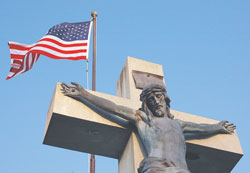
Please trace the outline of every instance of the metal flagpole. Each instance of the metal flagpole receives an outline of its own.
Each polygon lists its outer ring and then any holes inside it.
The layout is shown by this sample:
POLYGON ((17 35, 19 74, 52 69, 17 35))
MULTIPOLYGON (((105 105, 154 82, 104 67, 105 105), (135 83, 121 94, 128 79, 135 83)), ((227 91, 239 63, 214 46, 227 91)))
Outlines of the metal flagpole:
MULTIPOLYGON (((93 55, 92 72, 92 90, 95 91, 96 91, 96 21, 97 13, 96 11, 92 11, 91 15, 93 18, 93 55)), ((91 158, 90 165, 91 163, 90 171, 91 173, 95 173, 95 155, 93 154, 91 154, 91 158)))
MULTIPOLYGON (((88 70, 88 60, 86 60, 86 66, 87 80, 87 84, 86 88, 89 89, 89 82, 88 73, 89 75, 88 70)), ((88 154, 88 173, 90 173, 90 154, 88 154)))
POLYGON ((97 12, 95 11, 94 10, 91 14, 91 15, 93 18, 93 56, 92 71, 92 90, 95 91, 96 91, 96 22, 97 12))
POLYGON ((86 88, 89 89, 89 85, 88 72, 88 60, 86 60, 86 78, 87 76, 86 88))

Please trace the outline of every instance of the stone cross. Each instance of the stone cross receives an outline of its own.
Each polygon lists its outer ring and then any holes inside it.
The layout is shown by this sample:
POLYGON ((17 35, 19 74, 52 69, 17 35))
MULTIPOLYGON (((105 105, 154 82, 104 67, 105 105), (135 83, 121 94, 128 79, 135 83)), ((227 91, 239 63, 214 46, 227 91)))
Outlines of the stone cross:
MULTIPOLYGON (((119 173, 136 173, 141 161, 146 155, 144 147, 136 131, 129 128, 128 122, 119 118, 113 119, 106 113, 100 110, 89 103, 83 104, 62 94, 60 90, 61 86, 57 84, 51 104, 48 113, 43 143, 45 144, 73 150, 83 152, 95 154, 118 159, 119 161, 119 173)), ((217 173, 230 172, 242 156, 243 154, 236 132, 231 135, 220 134, 207 138, 201 139, 191 138, 187 140, 187 163, 189 168, 192 173, 217 173)), ((94 94, 112 101, 117 104, 122 105, 136 109, 140 108, 141 104, 139 100, 139 96, 141 92, 141 88, 148 82, 164 82, 163 70, 161 65, 148 62, 130 57, 129 56, 123 68, 119 79, 117 83, 117 96, 108 95, 103 93, 88 91, 94 94)), ((215 123, 219 121, 177 111, 171 109, 171 113, 178 119, 199 123, 215 123)))

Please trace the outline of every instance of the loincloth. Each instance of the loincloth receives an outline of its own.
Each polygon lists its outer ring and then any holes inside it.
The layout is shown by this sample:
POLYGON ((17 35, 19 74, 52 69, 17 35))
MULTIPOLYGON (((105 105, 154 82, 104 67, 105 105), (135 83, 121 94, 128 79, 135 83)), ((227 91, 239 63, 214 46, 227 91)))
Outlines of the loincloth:
POLYGON ((146 157, 140 164, 140 166, 138 170, 138 173, 192 173, 189 170, 181 168, 176 167, 174 163, 169 162, 165 159, 158 158, 154 157, 146 157))

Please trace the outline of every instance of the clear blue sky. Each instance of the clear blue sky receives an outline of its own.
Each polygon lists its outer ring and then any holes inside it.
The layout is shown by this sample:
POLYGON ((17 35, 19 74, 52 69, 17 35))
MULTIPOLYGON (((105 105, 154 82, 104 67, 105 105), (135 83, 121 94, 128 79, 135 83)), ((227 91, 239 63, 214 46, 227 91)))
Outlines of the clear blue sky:
MULTIPOLYGON (((237 125, 237 132, 245 154, 234 169, 232 173, 242 173, 249 169, 250 157, 249 123, 250 87, 250 0, 188 0, 160 0, 156 1, 128 0, 93 0, 89 1, 77 0, 45 0, 41 1, 27 0, 0 0, 1 29, 0 44, 1 59, 0 68, 0 84, 1 88, 0 109, 0 173, 80 173, 87 172, 87 154, 49 146, 42 144, 47 113, 56 83, 75 81, 81 83, 86 87, 85 61, 78 61, 56 60, 41 56, 31 71, 6 81, 10 66, 10 57, 7 42, 14 41, 26 44, 32 44, 39 40, 53 25, 65 22, 77 22, 89 20, 91 11, 95 9, 99 13, 98 22, 97 91, 116 95, 116 83, 127 56, 135 57, 163 65, 168 92, 172 100, 172 109, 194 114, 218 120, 229 120, 237 125)), ((96 173, 117 173, 117 160, 102 157, 96 157, 96 173)))

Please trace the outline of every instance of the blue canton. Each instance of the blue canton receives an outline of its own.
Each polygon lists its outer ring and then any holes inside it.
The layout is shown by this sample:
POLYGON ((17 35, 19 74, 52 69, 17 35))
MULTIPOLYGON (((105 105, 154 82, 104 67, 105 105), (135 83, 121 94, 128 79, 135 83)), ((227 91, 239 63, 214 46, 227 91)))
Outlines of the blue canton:
POLYGON ((65 23, 67 22, 60 24, 56 25, 51 28, 46 35, 52 35, 57 37, 65 41, 85 40, 88 40, 89 30, 90 25, 90 21, 86 22, 74 23, 65 23))

